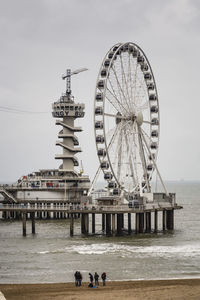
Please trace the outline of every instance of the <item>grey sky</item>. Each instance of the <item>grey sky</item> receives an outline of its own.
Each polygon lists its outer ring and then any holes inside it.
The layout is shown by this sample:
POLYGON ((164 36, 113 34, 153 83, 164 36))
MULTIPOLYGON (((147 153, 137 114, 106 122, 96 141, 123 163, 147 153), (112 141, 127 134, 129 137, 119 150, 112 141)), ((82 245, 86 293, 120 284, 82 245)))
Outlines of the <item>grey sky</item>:
POLYGON ((158 166, 164 179, 194 179, 199 180, 200 168, 199 162, 200 158, 199 115, 200 107, 199 91, 200 63, 199 57, 200 49, 200 2, 191 0, 174 0, 170 1, 154 0, 150 1, 118 0, 64 0, 6 1, 0 0, 0 105, 25 110, 50 112, 45 114, 16 114, 0 112, 0 132, 1 136, 0 157, 0 181, 16 181, 20 176, 42 168, 57 168, 60 163, 53 158, 56 153, 60 153, 61 149, 55 146, 59 129, 51 115, 51 103, 59 98, 66 86, 60 77, 67 67, 76 68, 86 67, 90 70, 73 77, 72 90, 77 101, 86 103, 86 116, 84 120, 77 121, 84 127, 84 132, 78 135, 83 152, 77 156, 83 160, 84 171, 92 177, 98 165, 93 132, 93 102, 96 79, 102 59, 110 47, 116 43, 129 41, 137 43, 143 50, 147 56, 152 66, 158 88, 161 114, 161 134, 158 166))

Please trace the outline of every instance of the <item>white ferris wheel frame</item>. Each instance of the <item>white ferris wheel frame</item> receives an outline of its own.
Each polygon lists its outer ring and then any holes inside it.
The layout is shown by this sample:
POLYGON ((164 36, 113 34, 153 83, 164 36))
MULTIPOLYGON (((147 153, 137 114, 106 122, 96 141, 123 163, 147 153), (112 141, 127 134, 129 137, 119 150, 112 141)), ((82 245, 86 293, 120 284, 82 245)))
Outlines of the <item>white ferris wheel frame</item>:
MULTIPOLYGON (((145 189, 149 192, 150 190, 150 182, 154 170, 156 170, 163 186, 164 185, 156 164, 160 135, 160 116, 158 96, 156 84, 153 72, 150 64, 142 49, 137 44, 130 42, 125 43, 118 43, 111 47, 104 57, 98 75, 96 85, 94 103, 94 131, 97 153, 100 164, 106 159, 109 166, 107 169, 102 168, 104 175, 109 171, 112 177, 108 179, 108 183, 113 177, 118 188, 126 190, 128 189, 124 187, 119 175, 120 171, 116 173, 113 167, 113 163, 110 158, 109 149, 112 144, 112 140, 115 133, 112 136, 109 144, 107 138, 108 132, 106 132, 105 117, 115 118, 121 120, 128 120, 126 117, 121 115, 117 116, 105 112, 106 94, 107 85, 109 78, 110 71, 116 59, 117 55, 121 55, 121 50, 130 54, 128 49, 133 49, 137 51, 136 64, 141 67, 142 64, 138 62, 138 57, 144 57, 143 65, 147 65, 147 70, 142 70, 143 75, 150 73, 150 80, 144 80, 146 86, 145 86, 148 97, 149 118, 150 122, 143 120, 143 123, 148 123, 150 131, 150 136, 148 136, 138 124, 138 122, 135 122, 136 130, 138 135, 139 147, 138 151, 140 152, 142 167, 144 171, 145 183, 146 183, 143 188, 141 184, 141 179, 136 181, 132 192, 137 189, 141 191, 145 189), (146 169, 147 165, 145 161, 147 154, 150 158, 153 166, 151 172, 147 173, 146 169), (157 108, 156 112, 151 112, 150 95, 155 95, 155 101, 153 101, 157 108), (105 148, 105 155, 102 156, 98 155, 99 145, 103 144, 105 148), (100 102, 102 103, 102 114, 96 114, 96 110, 100 102), (157 147, 152 151, 148 142, 147 137, 152 143, 156 143, 157 147), (99 130, 104 141, 98 144, 97 139, 99 135, 99 130), (153 92, 147 87, 147 82, 153 84, 153 92), (96 128, 96 122, 102 122, 102 128, 96 128), (153 138, 152 136, 152 132, 156 127, 157 136, 153 138), (104 81, 104 87, 100 88, 98 85, 100 81, 104 81), (97 99, 98 94, 102 94, 102 102, 97 99), (157 123, 152 125, 152 119, 157 119, 157 123), (101 75, 103 70, 106 70, 106 76, 101 75), (105 66, 106 62, 110 62, 106 68, 105 66), (100 117, 101 121, 98 121, 100 117)), ((132 145, 127 144, 127 152, 130 152, 132 145)), ((134 177, 135 172, 137 175, 136 165, 134 165, 134 171, 132 177, 134 177)), ((98 176, 100 169, 100 167, 95 175, 98 176)), ((117 73, 116 75, 115 73, 116 81, 118 81, 117 73)), ((122 87, 119 85, 123 93, 122 87)), ((127 94, 128 92, 128 86, 127 88, 127 94)), ((133 165, 129 167, 133 168, 133 165)), ((117 129, 117 125, 115 129, 117 129)))

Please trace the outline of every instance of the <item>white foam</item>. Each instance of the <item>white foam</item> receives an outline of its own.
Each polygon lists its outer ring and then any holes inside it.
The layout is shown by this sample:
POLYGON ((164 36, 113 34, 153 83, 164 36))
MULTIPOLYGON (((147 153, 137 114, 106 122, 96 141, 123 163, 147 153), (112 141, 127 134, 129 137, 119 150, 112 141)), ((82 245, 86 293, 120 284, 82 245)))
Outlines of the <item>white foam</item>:
POLYGON ((200 256, 200 245, 196 245, 162 246, 136 246, 128 244, 106 243, 97 244, 83 245, 76 246, 66 247, 66 252, 76 252, 83 255, 89 255, 94 254, 92 255, 113 254, 117 254, 122 256, 122 257, 126 256, 130 256, 132 254, 138 254, 150 256, 170 256, 176 254, 176 256, 187 256, 191 257, 196 256, 200 256))

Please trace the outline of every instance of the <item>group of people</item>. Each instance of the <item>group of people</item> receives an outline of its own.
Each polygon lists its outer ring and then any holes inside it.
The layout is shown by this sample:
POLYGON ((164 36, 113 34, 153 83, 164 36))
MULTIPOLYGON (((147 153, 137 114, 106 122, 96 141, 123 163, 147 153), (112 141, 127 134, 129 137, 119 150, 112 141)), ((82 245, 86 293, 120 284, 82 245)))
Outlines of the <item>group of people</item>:
MULTIPOLYGON (((94 287, 94 285, 95 284, 96 287, 100 286, 99 285, 99 276, 97 272, 95 272, 94 277, 90 272, 89 275, 90 282, 88 286, 89 287, 94 287), (95 283, 93 284, 93 281, 95 281, 95 283)), ((104 271, 101 275, 102 283, 103 281, 103 286, 107 285, 106 284, 106 274, 104 271)))
MULTIPOLYGON (((88 286, 89 287, 98 287, 99 285, 99 276, 97 272, 95 272, 94 277, 90 272, 89 274, 89 278, 90 282, 88 286)), ((80 271, 76 271, 74 275, 75 279, 75 286, 81 286, 82 284, 82 275, 80 271)), ((106 284, 106 274, 104 271, 101 275, 101 277, 103 285, 104 287, 106 284)))
POLYGON ((82 273, 81 275, 80 271, 76 271, 74 275, 75 279, 75 286, 81 286, 82 284, 82 273))

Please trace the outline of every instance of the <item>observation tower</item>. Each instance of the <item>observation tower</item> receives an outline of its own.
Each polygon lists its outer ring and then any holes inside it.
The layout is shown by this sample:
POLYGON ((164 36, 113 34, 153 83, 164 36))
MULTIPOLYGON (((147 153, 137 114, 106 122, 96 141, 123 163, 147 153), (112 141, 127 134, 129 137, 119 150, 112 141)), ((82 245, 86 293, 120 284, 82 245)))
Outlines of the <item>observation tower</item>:
POLYGON ((88 69, 84 68, 73 72, 69 69, 67 69, 66 74, 62 76, 63 80, 66 80, 66 92, 62 95, 58 101, 53 103, 52 107, 53 111, 52 113, 53 117, 58 118, 56 121, 56 125, 62 126, 62 129, 58 132, 58 138, 62 140, 60 140, 55 143, 62 148, 63 152, 62 154, 57 154, 54 158, 62 160, 62 164, 60 166, 58 170, 59 171, 59 175, 78 176, 77 172, 73 168, 80 165, 76 156, 76 154, 82 151, 79 145, 78 137, 74 134, 77 132, 81 132, 83 128, 79 127, 75 127, 74 122, 77 118, 83 118, 85 113, 84 112, 85 105, 82 103, 75 103, 71 91, 71 76, 87 70, 88 69))

